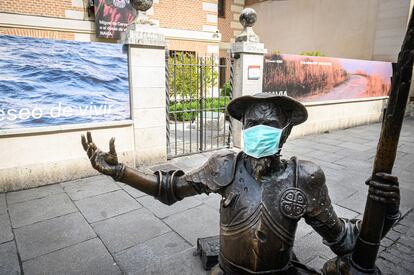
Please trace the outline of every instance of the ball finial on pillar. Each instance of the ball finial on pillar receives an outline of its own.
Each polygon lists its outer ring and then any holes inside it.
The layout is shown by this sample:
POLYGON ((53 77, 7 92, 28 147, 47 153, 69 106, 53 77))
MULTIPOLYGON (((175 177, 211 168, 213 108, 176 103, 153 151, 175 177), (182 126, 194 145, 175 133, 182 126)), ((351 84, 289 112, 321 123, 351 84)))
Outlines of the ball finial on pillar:
POLYGON ((135 23, 140 24, 144 24, 144 25, 148 24, 150 25, 154 25, 154 23, 148 19, 145 12, 151 8, 153 4, 153 0, 131 0, 130 2, 134 9, 136 9, 138 13, 135 23))
POLYGON ((138 11, 146 11, 151 8, 153 4, 153 0, 131 0, 131 3, 134 8, 138 11))
POLYGON ((259 38, 254 32, 252 28, 256 22, 257 20, 257 15, 254 9, 250 8, 246 8, 242 10, 240 15, 239 20, 241 24, 244 28, 242 32, 238 35, 236 37, 236 42, 259 42, 259 38))
POLYGON ((257 15, 254 9, 250 8, 246 8, 244 9, 243 9, 240 15, 239 20, 243 27, 245 28, 249 27, 253 27, 253 26, 257 20, 257 15))

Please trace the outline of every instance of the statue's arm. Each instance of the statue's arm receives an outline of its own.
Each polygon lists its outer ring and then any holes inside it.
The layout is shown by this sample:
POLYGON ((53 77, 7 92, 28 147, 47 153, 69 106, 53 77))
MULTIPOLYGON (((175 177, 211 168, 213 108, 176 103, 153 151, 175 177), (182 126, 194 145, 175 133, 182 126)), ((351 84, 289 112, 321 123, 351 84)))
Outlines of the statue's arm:
POLYGON ((302 188, 306 188, 309 195, 308 200, 308 208, 305 217, 306 223, 312 226, 317 233, 322 236, 324 244, 328 245, 336 255, 342 255, 350 253, 352 250, 359 232, 359 220, 351 220, 338 217, 334 209, 329 196, 327 187, 325 183, 325 176, 320 167, 310 162, 303 162, 301 171, 306 185, 302 188))
MULTIPOLYGON (((312 199, 315 203, 311 203, 308 211, 305 217, 305 221, 313 227, 323 238, 325 244, 329 246, 334 253, 338 255, 343 255, 352 252, 354 246, 360 230, 361 221, 357 219, 353 219, 339 218, 334 211, 325 182, 325 177, 323 171, 313 163, 314 167, 307 167, 309 173, 307 174, 309 186, 312 199)), ((373 179, 369 179, 366 184, 370 186, 368 194, 372 198, 387 205, 387 213, 383 229, 383 238, 400 217, 399 206, 399 191, 397 178, 387 174, 379 174, 373 179)))
POLYGON ((163 171, 156 171, 153 175, 140 172, 134 169, 126 167, 118 180, 153 196, 165 204, 170 205, 186 197, 201 194, 218 193, 231 182, 233 178, 236 160, 236 152, 229 150, 223 150, 214 154, 201 166, 186 173, 180 170, 172 170, 167 172, 163 171))
POLYGON ((113 178, 116 180, 124 183, 143 192, 152 196, 165 204, 170 205, 186 197, 210 192, 208 188, 203 188, 202 183, 195 183, 187 180, 183 171, 179 170, 161 171, 157 171, 153 174, 128 167, 124 165, 123 171, 118 178, 113 178), (194 188, 200 185, 200 188, 194 188))
POLYGON ((186 197, 201 194, 218 193, 231 182, 234 173, 235 153, 231 151, 222 151, 213 155, 201 166, 186 173, 181 170, 157 171, 153 174, 148 173, 127 167, 122 164, 119 175, 113 179, 125 183, 154 197, 165 204, 170 205, 186 197))
POLYGON ((152 174, 147 172, 128 167, 124 164, 118 162, 115 146, 113 137, 110 141, 109 146, 109 152, 104 152, 98 149, 96 145, 93 143, 91 133, 87 132, 87 137, 82 136, 82 144, 89 158, 94 169, 105 175, 111 176, 114 180, 122 182, 128 185, 154 197, 165 204, 170 205, 186 197, 204 193, 218 192, 230 182, 231 178, 225 175, 232 175, 233 171, 234 153, 228 152, 225 153, 221 152, 214 155, 202 166, 187 173, 180 170, 162 171, 158 171, 152 174), (217 173, 217 168, 223 168, 217 173), (225 169, 230 167, 231 171, 225 169))

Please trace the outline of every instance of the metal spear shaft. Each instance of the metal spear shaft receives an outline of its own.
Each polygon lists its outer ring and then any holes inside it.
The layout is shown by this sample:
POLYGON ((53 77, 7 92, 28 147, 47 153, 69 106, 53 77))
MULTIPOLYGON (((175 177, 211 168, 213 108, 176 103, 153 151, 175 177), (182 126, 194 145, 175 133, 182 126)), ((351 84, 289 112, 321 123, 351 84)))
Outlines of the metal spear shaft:
MULTIPOLYGON (((403 121, 410 88, 413 69, 414 49, 414 20, 412 15, 409 21, 405 38, 400 52, 398 58, 398 62, 393 65, 393 73, 390 96, 388 105, 383 122, 375 160, 373 168, 373 176, 379 172, 391 173, 395 161, 398 142, 403 121)), ((382 204, 367 197, 366 205, 360 233, 355 245, 352 257, 352 261, 356 268, 364 272, 374 271, 375 264, 382 235, 386 212, 386 205, 382 204)))

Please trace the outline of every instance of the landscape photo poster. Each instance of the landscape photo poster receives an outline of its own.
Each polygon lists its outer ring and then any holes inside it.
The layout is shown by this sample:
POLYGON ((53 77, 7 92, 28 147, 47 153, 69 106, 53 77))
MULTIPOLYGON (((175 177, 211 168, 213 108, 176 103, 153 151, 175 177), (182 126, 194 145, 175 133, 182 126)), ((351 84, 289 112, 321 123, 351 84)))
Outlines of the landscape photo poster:
POLYGON ((392 71, 392 63, 388 62, 373 61, 311 56, 280 54, 275 54, 271 55, 266 55, 264 63, 263 88, 264 92, 287 95, 297 99, 302 102, 338 101, 364 98, 388 96, 390 91, 392 71))
POLYGON ((128 24, 132 23, 137 16, 137 12, 130 3, 130 0, 95 0, 94 3, 95 14, 96 30, 96 36, 101 38, 120 39, 121 37, 121 33, 127 29, 128 24))
POLYGON ((71 41, 40 39, 26 37, 8 36, 0 36, 0 130, 7 129, 26 128, 102 122, 109 122, 130 119, 130 105, 127 54, 123 52, 122 45, 103 43, 92 43, 71 41))

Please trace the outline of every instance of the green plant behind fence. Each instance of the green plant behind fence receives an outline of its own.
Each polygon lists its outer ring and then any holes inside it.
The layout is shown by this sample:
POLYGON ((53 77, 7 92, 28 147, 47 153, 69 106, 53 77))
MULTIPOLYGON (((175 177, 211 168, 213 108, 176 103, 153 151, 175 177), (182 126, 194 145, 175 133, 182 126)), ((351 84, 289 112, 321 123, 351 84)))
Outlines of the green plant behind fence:
POLYGON ((196 101, 186 101, 180 102, 174 103, 176 102, 171 102, 169 106, 170 118, 171 120, 186 121, 192 121, 196 120, 197 116, 200 112, 201 108, 207 112, 219 112, 223 113, 227 105, 230 101, 230 97, 223 97, 221 98, 209 98, 196 101))
POLYGON ((211 58, 197 58, 194 53, 188 52, 172 52, 172 56, 170 56, 168 60, 169 70, 169 93, 172 100, 176 97, 178 99, 182 98, 187 99, 191 96, 195 98, 200 91, 201 80, 203 82, 203 86, 201 90, 209 89, 209 88, 217 86, 218 70, 216 62, 211 58))

